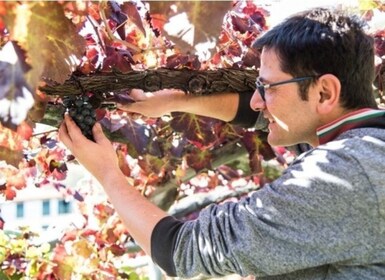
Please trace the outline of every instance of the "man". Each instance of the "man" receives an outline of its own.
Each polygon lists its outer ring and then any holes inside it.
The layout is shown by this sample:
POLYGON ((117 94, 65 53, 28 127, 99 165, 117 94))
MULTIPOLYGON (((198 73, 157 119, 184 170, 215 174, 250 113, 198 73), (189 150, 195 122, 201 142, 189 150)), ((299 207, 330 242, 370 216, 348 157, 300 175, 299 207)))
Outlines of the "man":
POLYGON ((310 143, 314 148, 300 155, 278 179, 236 203, 230 202, 204 208, 196 220, 183 223, 174 219, 150 203, 128 184, 124 175, 120 172, 114 150, 97 123, 93 130, 96 143, 87 140, 67 114, 59 132, 60 138, 84 166, 99 180, 131 234, 141 246, 169 275, 188 278, 201 274, 215 276, 236 273, 243 276, 253 275, 260 279, 385 279, 385 129, 385 111, 378 110, 372 92, 372 83, 374 76, 374 60, 373 39, 364 33, 362 25, 356 18, 346 16, 340 11, 317 8, 291 17, 269 31, 256 41, 255 46, 262 49, 261 58, 260 76, 257 80, 257 88, 250 102, 251 109, 262 112, 269 122, 268 142, 273 145, 293 145, 299 143, 310 143))

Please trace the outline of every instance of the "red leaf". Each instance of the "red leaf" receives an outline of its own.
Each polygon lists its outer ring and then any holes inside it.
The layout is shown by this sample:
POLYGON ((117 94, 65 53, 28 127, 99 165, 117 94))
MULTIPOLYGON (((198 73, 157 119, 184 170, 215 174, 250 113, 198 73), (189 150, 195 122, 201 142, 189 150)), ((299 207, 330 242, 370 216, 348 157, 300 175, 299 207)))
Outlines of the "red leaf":
POLYGON ((250 167, 254 173, 258 173, 262 172, 261 159, 268 160, 272 159, 276 157, 275 153, 271 147, 266 141, 264 136, 261 132, 257 131, 251 132, 253 131, 246 131, 242 138, 242 141, 246 149, 249 153, 250 167))
MULTIPOLYGON (((69 241, 73 241, 77 239, 77 231, 75 230, 68 230, 61 239, 60 241, 64 244, 65 242, 69 241)), ((61 250, 59 249, 58 249, 59 251, 61 250)))
POLYGON ((230 19, 231 17, 231 22, 235 31, 239 31, 241 34, 246 32, 250 30, 250 27, 251 25, 248 17, 246 17, 243 15, 241 16, 240 14, 232 13, 231 14, 230 19))
POLYGON ((110 250, 113 255, 117 256, 121 256, 125 254, 127 250, 124 248, 116 244, 112 244, 110 247, 110 250))
POLYGON ((114 21, 115 21, 117 26, 118 26, 117 30, 116 30, 121 39, 124 40, 125 36, 125 24, 127 20, 127 15, 122 12, 120 7, 118 3, 114 1, 108 1, 108 5, 110 9, 110 18, 114 21))
POLYGON ((66 178, 67 174, 68 173, 64 172, 59 171, 56 167, 51 174, 52 177, 57 180, 60 181, 64 180, 66 178))
POLYGON ((381 35, 381 33, 375 35, 377 36, 374 37, 375 47, 376 54, 380 57, 384 56, 385 54, 385 31, 383 31, 381 35))
POLYGON ((167 56, 166 64, 166 68, 178 68, 185 67, 191 69, 196 70, 200 69, 201 64, 198 58, 198 56, 194 55, 193 55, 174 54, 168 57, 167 56))
POLYGON ((141 31, 144 36, 146 36, 146 32, 143 26, 142 18, 141 17, 135 4, 136 3, 130 2, 124 2, 122 6, 122 10, 128 17, 136 26, 141 31))
POLYGON ((107 112, 105 109, 97 109, 95 110, 96 116, 96 120, 98 121, 102 120, 105 116, 107 112))
POLYGON ((125 157, 126 154, 119 148, 118 148, 116 152, 117 153, 118 161, 119 166, 123 174, 128 177, 129 176, 131 175, 131 169, 128 164, 125 157))
POLYGON ((17 128, 17 132, 23 139, 27 140, 32 136, 33 130, 31 126, 27 123, 24 120, 17 128))
POLYGON ((257 50, 253 48, 249 48, 245 55, 243 57, 242 61, 244 66, 246 67, 250 67, 255 66, 255 67, 257 70, 260 66, 260 54, 257 50))
POLYGON ((102 70, 108 72, 113 71, 111 70, 116 69, 124 73, 124 72, 128 72, 132 70, 131 64, 135 64, 130 52, 126 50, 115 48, 108 46, 106 48, 106 55, 107 55, 103 62, 103 66, 102 70))
POLYGON ((53 258, 53 262, 57 265, 53 267, 53 271, 56 276, 60 279, 65 280, 70 280, 71 278, 73 267, 76 262, 73 256, 69 256, 66 252, 66 250, 64 246, 64 244, 57 244, 54 250, 53 258))
POLYGON ((150 15, 149 13, 146 13, 146 20, 149 24, 153 31, 156 37, 158 37, 163 29, 165 24, 168 20, 166 16, 161 14, 154 14, 150 15))
POLYGON ((114 242, 118 241, 118 236, 115 235, 114 230, 113 228, 108 228, 110 229, 107 229, 106 233, 107 237, 106 235, 106 241, 109 243, 116 243, 114 242))
POLYGON ((22 173, 18 172, 18 173, 13 175, 13 176, 8 178, 7 181, 7 188, 13 187, 14 188, 18 190, 22 189, 26 187, 26 180, 23 175, 22 173))
POLYGON ((167 56, 166 64, 167 62, 166 67, 169 68, 176 68, 181 65, 184 65, 188 60, 188 56, 186 55, 178 54, 174 54, 168 57, 167 56))
POLYGON ((236 42, 233 42, 229 45, 228 50, 228 54, 232 55, 230 56, 240 57, 242 53, 242 49, 240 45, 236 42))
POLYGON ((23 141, 22 137, 15 132, 8 128, 2 127, 0 123, 0 146, 7 148, 11 150, 16 150, 21 151, 23 148, 22 141, 23 141))
POLYGON ((99 232, 96 230, 90 229, 86 229, 82 232, 81 236, 86 237, 95 235, 99 232))
POLYGON ((173 118, 170 124, 175 131, 183 133, 188 140, 196 146, 203 149, 213 146, 218 140, 218 136, 217 127, 223 125, 223 122, 212 118, 204 117, 191 114, 183 113, 172 113, 173 118))
POLYGON ((3 218, 0 217, 0 230, 3 230, 4 228, 5 220, 4 222, 3 218))
POLYGON ((16 193, 13 189, 9 188, 7 188, 4 193, 6 198, 6 200, 12 201, 10 200, 12 200, 16 197, 16 193))
MULTIPOLYGON (((146 125, 140 124, 129 118, 125 118, 125 123, 121 121, 121 119, 112 120, 105 118, 100 121, 102 125, 112 132, 117 131, 123 135, 135 149, 138 154, 143 154, 149 152, 149 145, 156 145, 150 142, 156 142, 150 140, 153 139, 153 131, 148 127, 146 125)), ((156 151, 153 146, 151 151, 156 151)))
POLYGON ((211 161, 212 157, 210 151, 204 150, 195 149, 186 156, 187 164, 197 172, 197 173, 203 170, 207 169, 211 169, 211 161))
POLYGON ((98 3, 94 3, 90 2, 88 6, 89 15, 97 21, 99 21, 100 20, 99 5, 98 3))

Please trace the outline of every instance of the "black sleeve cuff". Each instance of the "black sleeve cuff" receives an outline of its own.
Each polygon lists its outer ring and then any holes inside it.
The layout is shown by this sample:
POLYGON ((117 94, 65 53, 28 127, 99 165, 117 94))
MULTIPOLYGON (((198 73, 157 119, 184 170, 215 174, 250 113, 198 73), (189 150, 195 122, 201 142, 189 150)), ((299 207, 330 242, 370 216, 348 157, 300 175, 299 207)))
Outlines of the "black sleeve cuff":
POLYGON ((176 277, 176 272, 175 265, 173 259, 173 254, 174 248, 178 233, 183 223, 171 216, 167 216, 159 221, 156 225, 152 233, 151 238, 151 253, 153 261, 169 275, 169 276, 176 277))
POLYGON ((260 113, 260 112, 252 110, 250 106, 250 101, 252 97, 252 94, 242 93, 243 94, 239 94, 239 100, 238 109, 235 118, 231 121, 229 122, 232 124, 241 126, 246 127, 253 127, 255 124, 260 113))

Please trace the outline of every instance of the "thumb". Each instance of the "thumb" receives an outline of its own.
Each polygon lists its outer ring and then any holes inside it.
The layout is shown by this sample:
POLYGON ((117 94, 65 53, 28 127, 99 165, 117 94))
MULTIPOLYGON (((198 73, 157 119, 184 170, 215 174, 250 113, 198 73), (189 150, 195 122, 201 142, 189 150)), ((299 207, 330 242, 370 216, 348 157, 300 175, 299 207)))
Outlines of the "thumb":
POLYGON ((96 122, 92 129, 93 136, 96 143, 101 143, 107 140, 108 141, 109 141, 105 135, 102 128, 100 123, 96 122))

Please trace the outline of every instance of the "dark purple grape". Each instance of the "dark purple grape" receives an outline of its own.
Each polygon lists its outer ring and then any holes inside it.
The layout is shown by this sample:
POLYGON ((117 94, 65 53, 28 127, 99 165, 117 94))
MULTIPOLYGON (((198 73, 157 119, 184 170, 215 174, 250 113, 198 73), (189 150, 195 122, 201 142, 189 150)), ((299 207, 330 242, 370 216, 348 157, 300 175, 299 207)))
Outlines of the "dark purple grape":
POLYGON ((66 108, 69 114, 75 122, 85 136, 93 141, 92 128, 96 121, 96 114, 92 104, 88 102, 91 100, 88 96, 69 96, 63 99, 63 104, 66 108))

